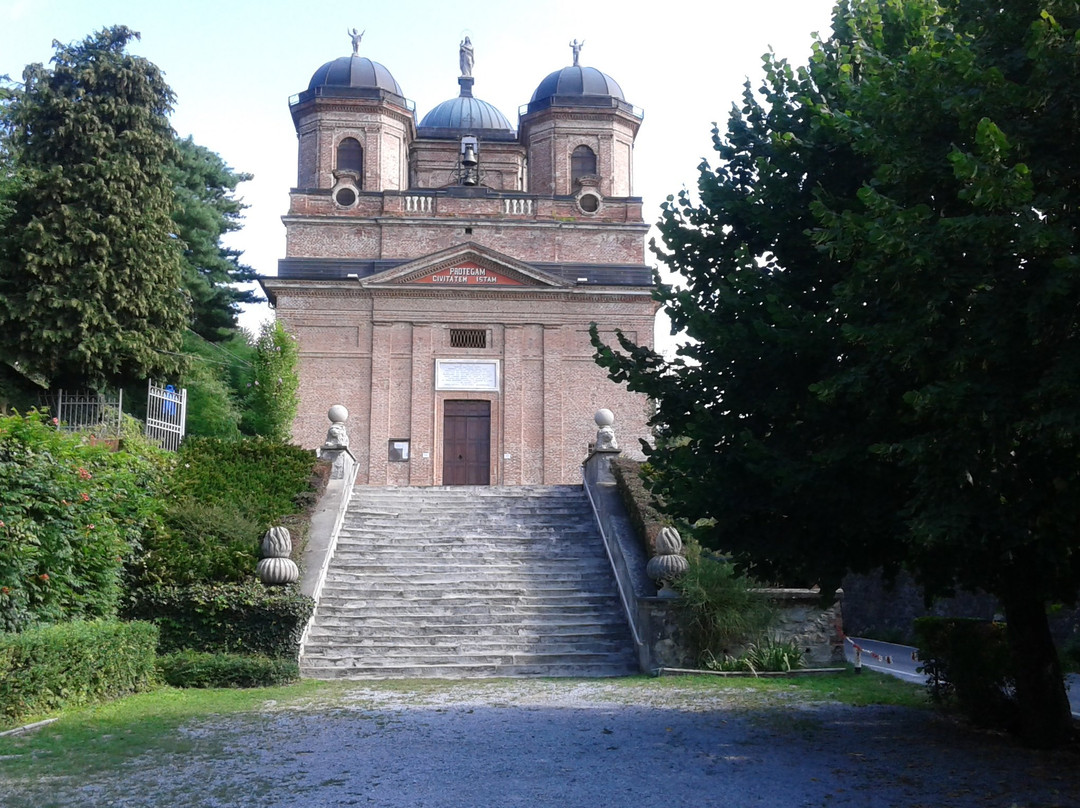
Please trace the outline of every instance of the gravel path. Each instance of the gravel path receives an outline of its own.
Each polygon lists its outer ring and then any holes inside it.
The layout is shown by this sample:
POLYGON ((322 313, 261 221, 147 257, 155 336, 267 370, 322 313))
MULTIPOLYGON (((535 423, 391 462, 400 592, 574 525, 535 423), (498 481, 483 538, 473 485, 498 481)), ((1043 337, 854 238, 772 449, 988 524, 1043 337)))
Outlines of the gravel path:
POLYGON ((153 748, 109 771, 88 772, 79 780, 0 781, 0 804, 7 808, 59 806, 122 806, 134 808, 213 806, 437 808, 603 806, 896 806, 917 807, 984 806, 1080 807, 1080 758, 1074 753, 1036 753, 1017 747, 1010 739, 963 730, 929 712, 896 708, 792 704, 775 695, 765 697, 734 688, 628 686, 610 682, 517 681, 459 684, 432 692, 400 693, 363 685, 328 702, 285 707, 268 702, 260 712, 188 723, 153 748))

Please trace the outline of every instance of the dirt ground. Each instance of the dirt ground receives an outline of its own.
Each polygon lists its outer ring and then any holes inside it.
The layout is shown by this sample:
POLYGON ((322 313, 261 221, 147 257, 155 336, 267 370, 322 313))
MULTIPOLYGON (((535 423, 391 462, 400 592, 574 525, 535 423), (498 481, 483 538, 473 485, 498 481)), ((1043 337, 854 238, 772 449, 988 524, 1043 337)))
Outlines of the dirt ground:
POLYGON ((0 782, 0 804, 6 808, 44 808, 48 806, 128 806, 132 808, 360 806, 435 808, 603 806, 849 806, 1073 808, 1080 805, 1080 754, 1032 752, 1004 736, 976 733, 925 710, 795 703, 780 697, 747 696, 737 688, 689 689, 626 688, 609 683, 524 681, 460 685, 434 693, 405 694, 360 686, 331 702, 287 707, 268 702, 258 713, 209 718, 184 725, 151 748, 106 770, 84 772, 78 777, 22 778, 18 766, 5 765, 6 780, 0 782))

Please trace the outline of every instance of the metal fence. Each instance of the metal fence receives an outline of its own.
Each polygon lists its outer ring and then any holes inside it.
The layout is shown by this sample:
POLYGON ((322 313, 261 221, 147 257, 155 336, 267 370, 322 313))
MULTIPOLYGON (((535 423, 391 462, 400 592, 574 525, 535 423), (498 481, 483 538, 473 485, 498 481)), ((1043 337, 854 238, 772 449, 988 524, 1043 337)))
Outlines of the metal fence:
POLYGON ((100 393, 84 391, 67 391, 60 389, 46 400, 46 405, 57 420, 59 428, 69 431, 83 431, 92 432, 96 437, 119 439, 121 432, 123 394, 122 390, 117 393, 115 398, 100 393))
POLYGON ((186 413, 186 389, 182 388, 178 390, 172 384, 160 385, 150 381, 148 387, 147 410, 145 425, 145 433, 147 437, 156 442, 163 448, 170 451, 176 451, 185 435, 186 413))

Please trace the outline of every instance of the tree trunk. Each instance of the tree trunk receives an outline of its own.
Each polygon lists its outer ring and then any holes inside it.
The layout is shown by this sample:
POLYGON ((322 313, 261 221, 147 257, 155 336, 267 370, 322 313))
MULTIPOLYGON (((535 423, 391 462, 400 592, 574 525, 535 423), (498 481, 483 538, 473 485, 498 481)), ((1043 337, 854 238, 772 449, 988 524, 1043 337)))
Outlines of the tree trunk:
POLYGON ((1007 620, 1007 635, 1016 678, 1016 692, 1019 710, 1019 733, 1024 744, 1036 748, 1050 748, 1060 746, 1073 738, 1073 723, 1061 668, 1051 636, 1044 603, 1034 596, 1021 592, 1014 592, 1002 598, 1007 620))

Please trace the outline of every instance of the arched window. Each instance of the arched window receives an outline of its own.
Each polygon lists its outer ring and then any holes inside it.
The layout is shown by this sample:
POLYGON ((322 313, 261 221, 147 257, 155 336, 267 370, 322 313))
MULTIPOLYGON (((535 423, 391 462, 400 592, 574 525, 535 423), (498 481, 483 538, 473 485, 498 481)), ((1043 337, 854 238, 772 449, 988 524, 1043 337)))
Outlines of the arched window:
POLYGON ((571 180, 575 185, 583 176, 594 175, 597 173, 597 169, 596 156, 592 149, 585 145, 581 145, 575 148, 571 156, 571 180))
POLYGON ((362 183, 363 171, 363 149, 359 141, 349 136, 340 142, 337 149, 337 163, 336 167, 338 171, 349 171, 356 172, 360 177, 362 183))

